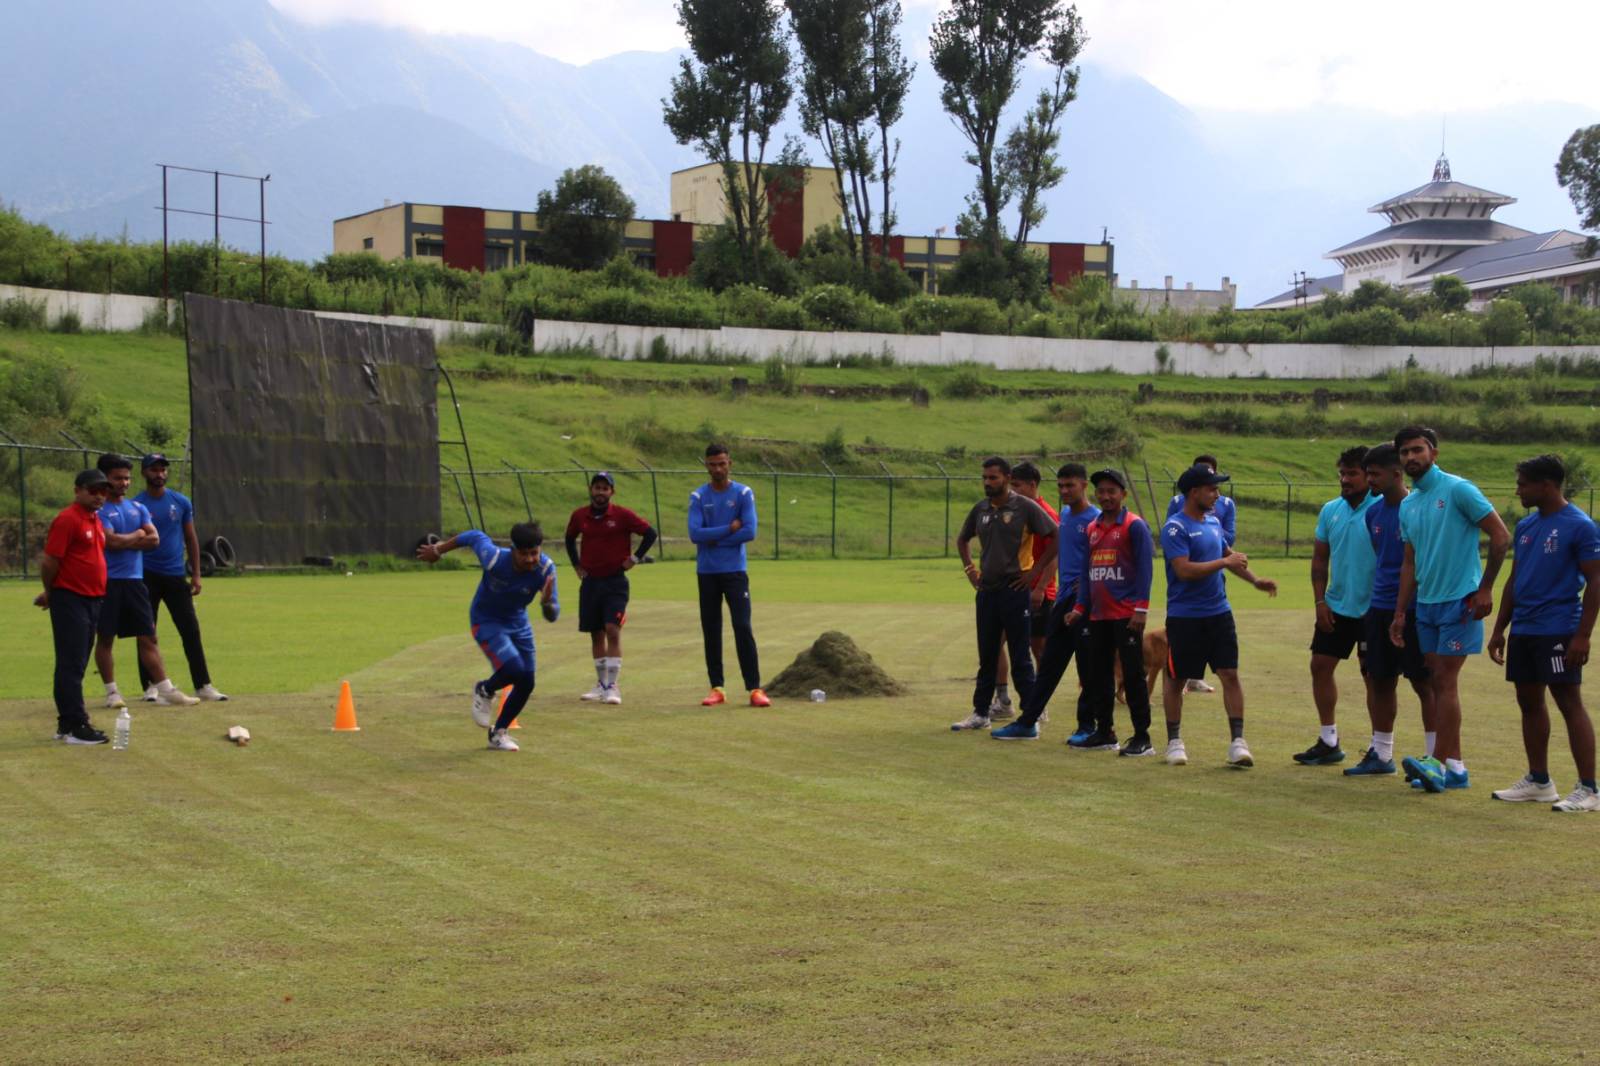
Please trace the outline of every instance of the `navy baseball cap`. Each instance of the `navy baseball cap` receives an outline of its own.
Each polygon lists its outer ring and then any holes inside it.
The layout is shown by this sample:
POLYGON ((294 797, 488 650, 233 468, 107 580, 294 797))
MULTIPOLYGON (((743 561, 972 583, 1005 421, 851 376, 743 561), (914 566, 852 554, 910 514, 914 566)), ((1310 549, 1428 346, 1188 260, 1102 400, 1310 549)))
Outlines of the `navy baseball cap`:
POLYGON ((105 473, 96 468, 81 471, 75 478, 74 485, 79 488, 102 488, 109 485, 109 480, 105 473))
POLYGON ((140 465, 141 470, 147 469, 157 466, 166 466, 170 465, 166 456, 161 453, 157 452, 144 455, 142 459, 140 465))
POLYGON ((1202 464, 1196 464, 1187 469, 1179 478, 1177 482, 1177 489, 1180 494, 1186 494, 1194 488, 1210 485, 1218 485, 1229 481, 1231 476, 1212 471, 1209 467, 1202 464))
POLYGON ((1100 481, 1108 479, 1114 481, 1125 491, 1129 488, 1123 473, 1111 468, 1104 468, 1093 473, 1090 477, 1091 484, 1098 485, 1100 481))
POLYGON ((612 474, 607 471, 602 470, 597 472, 590 478, 590 484, 592 485, 599 482, 603 482, 615 488, 615 483, 612 474))

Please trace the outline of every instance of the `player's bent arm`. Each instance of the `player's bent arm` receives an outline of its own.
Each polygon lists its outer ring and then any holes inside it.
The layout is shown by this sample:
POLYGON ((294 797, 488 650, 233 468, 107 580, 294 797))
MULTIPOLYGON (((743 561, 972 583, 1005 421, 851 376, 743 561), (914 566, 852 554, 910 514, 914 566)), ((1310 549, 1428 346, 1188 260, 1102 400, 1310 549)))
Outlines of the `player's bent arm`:
POLYGON ((647 524, 641 534, 640 542, 633 554, 635 559, 642 562, 646 557, 649 551, 655 544, 659 538, 658 530, 647 524))
POLYGON ((737 530, 731 530, 726 538, 728 545, 752 542, 757 534, 758 522, 753 493, 747 489, 742 499, 739 518, 740 526, 737 530))
POLYGON ((1506 631, 1511 621, 1514 608, 1514 591, 1516 568, 1516 561, 1514 560, 1502 592, 1502 599, 1494 623, 1493 634, 1500 635, 1506 631))
POLYGON ((1577 632, 1569 642, 1566 655, 1567 661, 1579 666, 1584 665, 1588 658, 1591 638, 1597 617, 1600 613, 1600 559, 1582 560, 1579 565, 1586 582, 1582 602, 1582 611, 1577 632))
POLYGON ((159 546, 160 540, 159 534, 153 524, 146 522, 138 532, 144 535, 144 540, 140 546, 140 550, 149 551, 159 546))
POLYGON ((60 570, 62 560, 46 553, 41 555, 39 559, 39 571, 44 591, 35 598, 35 605, 47 609, 50 591, 60 570))
POLYGON ((183 535, 187 553, 187 562, 192 588, 197 594, 201 583, 200 562, 200 549, 197 532, 191 519, 185 519, 183 526, 183 535))
POLYGON ((716 526, 705 526, 697 494, 691 494, 687 520, 689 537, 692 543, 713 545, 730 535, 731 524, 716 526))
POLYGON ((564 538, 566 551, 571 565, 576 573, 582 578, 582 571, 579 563, 578 538, 570 533, 564 538))
POLYGON ((1181 580, 1189 581, 1200 580, 1227 567, 1227 557, 1200 563, 1192 562, 1188 555, 1169 557, 1168 561, 1172 565, 1174 574, 1181 580))
POLYGON ((1500 515, 1492 509, 1478 524, 1480 529, 1489 535, 1489 542, 1483 577, 1480 583, 1480 591, 1492 593, 1495 581, 1509 548, 1511 537, 1500 515))
POLYGON ((1311 581, 1315 602, 1319 607, 1325 603, 1326 591, 1329 578, 1331 552, 1329 544, 1319 539, 1314 541, 1310 570, 1311 581))

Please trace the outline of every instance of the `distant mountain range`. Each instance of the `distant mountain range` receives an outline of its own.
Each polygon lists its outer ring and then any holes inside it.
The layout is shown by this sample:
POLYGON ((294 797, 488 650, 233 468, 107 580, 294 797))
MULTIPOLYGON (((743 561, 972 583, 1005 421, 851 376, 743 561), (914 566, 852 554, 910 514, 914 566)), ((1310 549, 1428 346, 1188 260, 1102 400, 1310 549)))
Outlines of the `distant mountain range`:
MULTIPOLYGON (((564 167, 596 162, 623 182, 645 217, 667 214, 669 173, 700 161, 666 132, 659 110, 679 53, 624 53, 578 68, 511 44, 362 25, 311 26, 289 19, 263 0, 176 0, 155 4, 110 0, 19 0, 8 17, 7 78, 12 104, 0 114, 0 196, 30 217, 73 233, 159 237, 160 161, 272 176, 268 186, 269 248, 293 257, 313 259, 331 250, 331 220, 400 200, 528 208, 564 167)), ((1141 79, 1088 63, 1063 135, 1067 180, 1049 195, 1042 239, 1093 241, 1110 232, 1121 277, 1149 287, 1168 274, 1208 289, 1229 274, 1248 305, 1286 287, 1290 271, 1334 272, 1320 254, 1381 224, 1365 207, 1427 181, 1438 145, 1439 116, 1392 117, 1340 108, 1265 114, 1192 112, 1141 79)), ((1573 128, 1600 121, 1591 109, 1552 103, 1450 116, 1450 150, 1456 178, 1520 198, 1498 218, 1534 230, 1575 226, 1574 211, 1553 180, 1553 161, 1573 128)), ((923 62, 899 134, 903 142, 897 198, 902 232, 923 234, 953 223, 970 183, 962 139, 938 105, 938 84, 923 62)), ((211 180, 175 174, 170 189, 175 205, 209 211, 211 180)), ((222 188, 224 213, 254 214, 256 186, 240 184, 222 188)), ((923 52, 928 15, 917 10, 906 28, 908 54, 923 52)), ((209 219, 174 221, 174 235, 210 239, 209 219)), ((256 238, 250 227, 224 223, 223 239, 248 248, 256 238)), ((1037 75, 1018 94, 1019 105, 1033 95, 1037 75)))

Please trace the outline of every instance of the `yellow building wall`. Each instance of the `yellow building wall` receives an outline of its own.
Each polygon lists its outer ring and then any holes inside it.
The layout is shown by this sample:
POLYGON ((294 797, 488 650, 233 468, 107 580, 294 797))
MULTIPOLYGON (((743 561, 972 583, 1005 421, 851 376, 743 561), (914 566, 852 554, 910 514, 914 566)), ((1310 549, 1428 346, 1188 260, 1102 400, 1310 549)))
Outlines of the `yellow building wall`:
POLYGON ((802 214, 803 237, 808 238, 820 227, 840 222, 842 213, 838 200, 839 184, 835 172, 830 168, 811 167, 807 171, 802 214))
POLYGON ((512 230, 514 225, 513 211, 487 210, 484 212, 485 218, 485 228, 489 230, 512 230))
POLYGON ((404 231, 405 226, 404 204, 397 204, 351 218, 334 221, 334 253, 369 251, 385 259, 403 258, 405 251, 404 231), (370 237, 374 244, 370 249, 364 248, 364 241, 370 237))
POLYGON ((670 209, 673 217, 683 221, 709 225, 720 225, 727 217, 726 204, 721 185, 721 168, 713 163, 674 172, 670 180, 670 209))
POLYGON ((418 224, 443 225, 443 206, 435 205, 412 204, 412 222, 418 224))
POLYGON ((1104 264, 1107 262, 1107 248, 1103 245, 1086 245, 1084 251, 1084 258, 1085 264, 1093 263, 1104 264))

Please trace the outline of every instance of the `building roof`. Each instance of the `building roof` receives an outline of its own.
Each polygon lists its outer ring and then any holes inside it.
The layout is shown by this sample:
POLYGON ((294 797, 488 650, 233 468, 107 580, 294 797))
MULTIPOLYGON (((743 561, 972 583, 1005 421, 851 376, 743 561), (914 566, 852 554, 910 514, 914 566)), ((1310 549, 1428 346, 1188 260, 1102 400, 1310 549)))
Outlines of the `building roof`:
POLYGON ((1439 203, 1462 202, 1487 203, 1500 206, 1516 203, 1516 198, 1453 180, 1435 180, 1391 198, 1369 208, 1369 212, 1383 213, 1405 203, 1439 203))
POLYGON ((1459 243, 1482 244, 1506 241, 1529 235, 1530 231, 1489 219, 1419 219, 1388 226, 1326 253, 1325 257, 1330 258, 1396 242, 1423 244, 1446 244, 1459 243))
POLYGON ((1600 270, 1600 256, 1586 259, 1582 255, 1585 238, 1581 234, 1559 229, 1485 246, 1466 248, 1432 265, 1426 272, 1427 277, 1450 273, 1469 285, 1531 272, 1558 271, 1565 267, 1588 263, 1600 270))
POLYGON ((1292 288, 1257 304, 1256 308, 1288 307, 1300 300, 1317 300, 1331 293, 1335 294, 1343 292, 1344 275, 1336 274, 1325 277, 1308 280, 1303 287, 1292 288))

